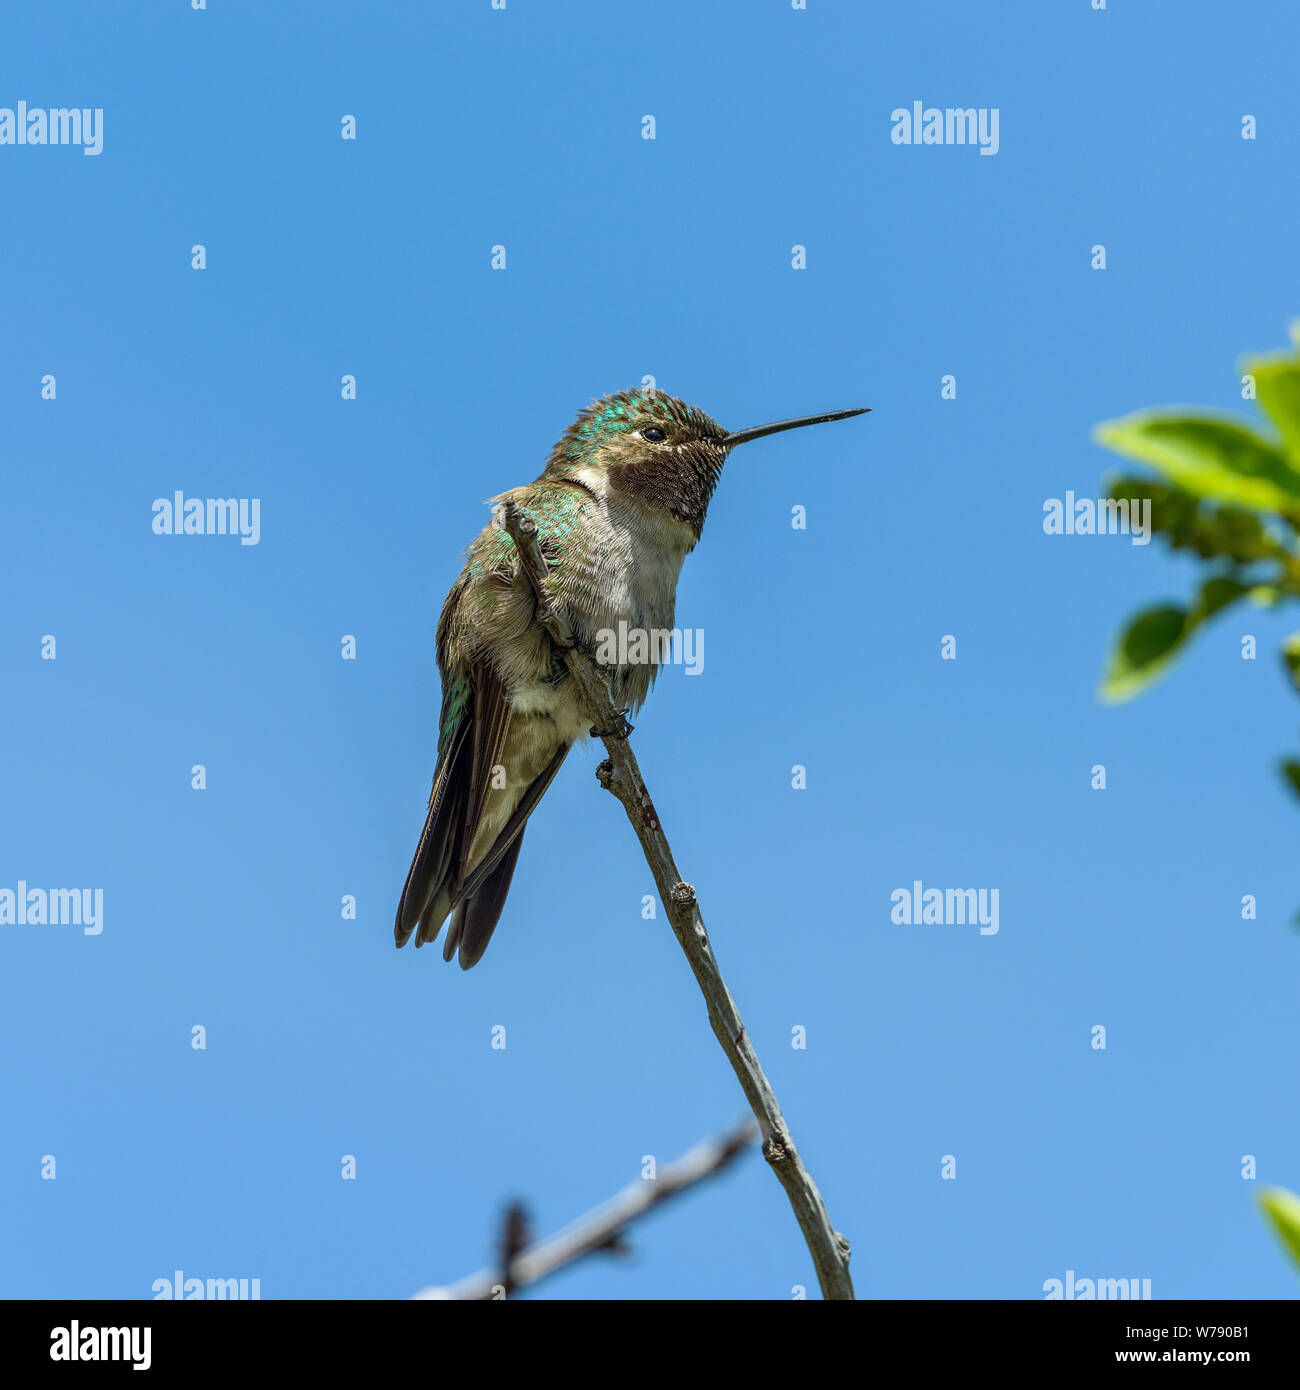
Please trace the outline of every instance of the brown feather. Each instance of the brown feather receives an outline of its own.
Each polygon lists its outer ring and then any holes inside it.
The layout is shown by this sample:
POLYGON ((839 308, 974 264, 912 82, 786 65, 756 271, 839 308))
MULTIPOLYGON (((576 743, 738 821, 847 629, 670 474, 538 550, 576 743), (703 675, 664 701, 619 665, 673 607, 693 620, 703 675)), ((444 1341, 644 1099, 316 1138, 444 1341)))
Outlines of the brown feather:
POLYGON ((453 920, 457 929, 448 935, 443 957, 450 961, 453 941, 459 949, 459 963, 463 969, 470 969, 483 955, 502 913, 523 840, 523 831, 521 827, 475 895, 465 899, 457 909, 453 920))
MULTIPOLYGON (((396 915, 395 939, 400 948, 421 923, 440 890, 445 887, 457 848, 457 834, 461 821, 469 761, 468 721, 464 719, 453 735, 447 754, 436 770, 425 822, 404 886, 396 915)), ((423 944, 423 929, 416 945, 423 944)))

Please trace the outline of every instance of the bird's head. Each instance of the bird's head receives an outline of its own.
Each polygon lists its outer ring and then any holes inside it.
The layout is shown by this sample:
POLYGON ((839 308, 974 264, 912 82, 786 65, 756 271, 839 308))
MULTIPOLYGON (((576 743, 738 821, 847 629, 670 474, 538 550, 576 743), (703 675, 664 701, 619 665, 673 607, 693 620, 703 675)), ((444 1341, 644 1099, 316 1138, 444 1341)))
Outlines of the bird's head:
POLYGON ((864 413, 854 410, 790 420, 729 433, 704 412, 679 399, 655 390, 635 389, 604 397, 583 410, 552 450, 545 473, 552 477, 566 477, 592 487, 599 493, 626 493, 690 526, 698 539, 723 465, 733 447, 769 433, 864 413))

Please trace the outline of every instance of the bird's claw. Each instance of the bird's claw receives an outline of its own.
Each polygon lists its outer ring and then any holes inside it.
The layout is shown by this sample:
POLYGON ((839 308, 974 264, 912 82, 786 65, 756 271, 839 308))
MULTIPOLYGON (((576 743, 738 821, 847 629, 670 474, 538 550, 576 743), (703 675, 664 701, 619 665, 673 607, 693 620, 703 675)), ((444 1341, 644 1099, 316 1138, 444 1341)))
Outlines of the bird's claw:
POLYGON ((622 739, 626 740, 634 729, 626 717, 630 710, 629 706, 615 713, 615 720, 608 728, 592 727, 590 733, 593 737, 622 739))

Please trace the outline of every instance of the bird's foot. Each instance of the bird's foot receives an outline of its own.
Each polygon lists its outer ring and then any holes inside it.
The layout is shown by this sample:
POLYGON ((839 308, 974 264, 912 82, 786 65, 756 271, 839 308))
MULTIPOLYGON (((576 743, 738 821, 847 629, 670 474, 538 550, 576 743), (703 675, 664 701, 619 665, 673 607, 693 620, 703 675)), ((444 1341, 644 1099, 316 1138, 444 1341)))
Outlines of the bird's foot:
POLYGON ((594 726, 589 730, 592 737, 603 738, 627 739, 634 729, 626 717, 630 710, 630 706, 616 712, 614 721, 606 729, 594 726))
POLYGON ((552 599, 548 596, 538 596, 535 606, 535 620, 539 626, 546 628, 554 646, 562 651, 575 648, 577 644, 572 638, 566 641, 558 639, 550 630, 551 623, 558 619, 563 628, 563 616, 558 612, 552 599))

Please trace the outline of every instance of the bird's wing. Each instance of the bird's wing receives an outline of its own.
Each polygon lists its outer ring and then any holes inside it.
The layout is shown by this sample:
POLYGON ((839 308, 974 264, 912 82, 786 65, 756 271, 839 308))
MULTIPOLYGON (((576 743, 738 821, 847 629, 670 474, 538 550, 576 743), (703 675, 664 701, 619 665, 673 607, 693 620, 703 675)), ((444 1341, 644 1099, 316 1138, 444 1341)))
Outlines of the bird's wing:
MULTIPOLYGON (((517 564, 513 543, 502 529, 488 526, 474 545, 465 571, 448 596, 438 627, 438 659, 443 681, 438 758, 425 824, 406 880, 395 920, 395 941, 400 948, 415 932, 417 947, 436 938, 448 913, 456 912, 443 947, 447 959, 459 948, 461 965, 467 968, 481 956, 501 914, 525 823, 563 761, 566 749, 561 749, 527 787, 487 853, 471 867, 467 862, 511 723, 512 709, 502 681, 486 656, 470 657, 456 636, 465 627, 466 605, 476 602, 474 585, 491 575, 509 587, 517 564)), ((554 553, 555 516, 547 511, 535 486, 529 512, 537 511, 542 549, 554 553)))
POLYGON ((510 708, 502 683, 488 662, 476 662, 463 671, 445 672, 438 761, 424 825, 398 907, 395 928, 396 945, 401 946, 418 927, 417 946, 434 939, 453 904, 453 895, 464 875, 465 861, 510 721, 510 708))

